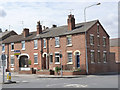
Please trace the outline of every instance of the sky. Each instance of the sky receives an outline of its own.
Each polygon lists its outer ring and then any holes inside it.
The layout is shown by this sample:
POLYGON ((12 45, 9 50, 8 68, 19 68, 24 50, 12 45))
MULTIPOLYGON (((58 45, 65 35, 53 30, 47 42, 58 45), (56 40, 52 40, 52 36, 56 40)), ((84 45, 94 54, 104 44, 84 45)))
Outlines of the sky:
MULTIPOLYGON (((9 1, 5 1, 0 3, 0 28, 2 28, 2 31, 7 30, 5 29, 11 30, 15 30, 18 34, 22 33, 24 27, 25 28, 29 28, 30 30, 30 32, 35 31, 36 31, 36 26, 39 19, 43 27, 44 26, 51 28, 53 24, 56 24, 58 26, 67 25, 67 21, 68 15, 70 14, 70 10, 71 8, 71 12, 75 17, 76 23, 84 22, 84 8, 93 4, 99 3, 95 1, 89 2, 81 2, 75 1, 77 0, 71 1, 72 0, 65 2, 60 0, 56 2, 48 1, 41 1, 41 2, 38 0, 37 2, 36 0, 29 2, 23 1, 19 2, 15 0, 10 1, 10 0, 9 1)), ((106 2, 102 1, 101 4, 101 5, 92 7, 87 9, 86 12, 86 20, 89 21, 95 20, 98 19, 103 26, 104 28, 110 36, 110 38, 117 38, 118 36, 118 2, 112 1, 106 2)))

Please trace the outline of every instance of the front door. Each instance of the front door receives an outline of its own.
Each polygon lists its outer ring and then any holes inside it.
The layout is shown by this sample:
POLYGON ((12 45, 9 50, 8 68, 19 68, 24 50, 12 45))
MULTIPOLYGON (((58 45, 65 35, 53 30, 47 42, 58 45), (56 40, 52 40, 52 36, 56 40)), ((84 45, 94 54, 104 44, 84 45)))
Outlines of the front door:
POLYGON ((78 69, 80 66, 80 56, 79 58, 80 55, 76 53, 76 65, 78 69))

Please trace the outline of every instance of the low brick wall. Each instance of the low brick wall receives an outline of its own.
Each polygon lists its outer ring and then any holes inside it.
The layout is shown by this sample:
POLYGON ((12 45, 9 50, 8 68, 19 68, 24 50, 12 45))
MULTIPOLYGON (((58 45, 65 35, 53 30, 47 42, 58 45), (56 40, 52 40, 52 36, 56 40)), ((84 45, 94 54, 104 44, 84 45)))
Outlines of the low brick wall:
POLYGON ((19 71, 19 74, 32 74, 32 71, 19 71))
MULTIPOLYGON (((80 71, 82 72, 78 71, 63 71, 63 75, 86 75, 86 72, 84 71, 80 71)), ((61 72, 60 72, 57 74, 55 71, 55 75, 62 75, 61 74, 61 72)))
POLYGON ((54 75, 54 71, 44 70, 46 71, 36 71, 36 74, 40 74, 43 75, 41 74, 48 75, 54 75))

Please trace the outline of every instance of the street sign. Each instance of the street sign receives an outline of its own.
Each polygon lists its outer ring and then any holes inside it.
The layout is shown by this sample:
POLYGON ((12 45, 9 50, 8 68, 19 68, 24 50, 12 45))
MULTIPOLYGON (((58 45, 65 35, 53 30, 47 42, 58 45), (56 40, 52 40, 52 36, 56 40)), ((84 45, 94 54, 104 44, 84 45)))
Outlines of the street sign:
POLYGON ((3 61, 6 60, 6 56, 7 55, 3 54, 2 53, 1 58, 3 61))

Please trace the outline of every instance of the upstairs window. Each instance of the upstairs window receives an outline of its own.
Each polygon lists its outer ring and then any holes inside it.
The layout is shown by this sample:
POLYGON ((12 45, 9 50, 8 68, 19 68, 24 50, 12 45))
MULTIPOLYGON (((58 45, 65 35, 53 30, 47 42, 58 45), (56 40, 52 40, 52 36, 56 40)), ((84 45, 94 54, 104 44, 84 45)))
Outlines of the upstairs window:
POLYGON ((5 51, 5 44, 2 44, 2 51, 5 51))
POLYGON ((94 35, 92 34, 90 34, 90 45, 94 45, 94 35))
POLYGON ((43 47, 46 48, 46 39, 43 39, 44 45, 43 47))
POLYGON ((14 43, 11 43, 11 51, 14 51, 14 43))
POLYGON ((59 37, 55 37, 55 47, 59 47, 60 43, 59 42, 59 37))
POLYGON ((106 46, 106 37, 103 37, 103 46, 106 46))
POLYGON ((25 50, 25 41, 20 42, 22 43, 22 50, 25 50))
POLYGON ((97 24, 97 34, 99 34, 99 24, 97 24))
POLYGON ((37 49, 38 45, 37 44, 37 40, 34 40, 34 49, 37 49))
POLYGON ((72 36, 70 35, 71 36, 67 36, 67 45, 72 45, 72 36))
POLYGON ((95 63, 95 57, 94 50, 91 50, 91 55, 90 53, 91 57, 91 63, 95 63))

